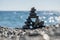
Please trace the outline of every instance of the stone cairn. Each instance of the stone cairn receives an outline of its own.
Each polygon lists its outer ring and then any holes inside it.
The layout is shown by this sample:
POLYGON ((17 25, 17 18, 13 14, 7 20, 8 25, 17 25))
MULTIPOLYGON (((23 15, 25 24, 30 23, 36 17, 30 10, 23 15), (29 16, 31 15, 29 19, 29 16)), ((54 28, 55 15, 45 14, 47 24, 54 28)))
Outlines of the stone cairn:
POLYGON ((45 27, 44 25, 44 21, 40 21, 39 19, 39 15, 38 17, 35 11, 37 10, 33 7, 32 6, 30 13, 30 14, 26 20, 25 25, 24 24, 23 29, 35 29, 45 27), (35 18, 36 19, 34 23, 31 19, 32 19, 35 18))

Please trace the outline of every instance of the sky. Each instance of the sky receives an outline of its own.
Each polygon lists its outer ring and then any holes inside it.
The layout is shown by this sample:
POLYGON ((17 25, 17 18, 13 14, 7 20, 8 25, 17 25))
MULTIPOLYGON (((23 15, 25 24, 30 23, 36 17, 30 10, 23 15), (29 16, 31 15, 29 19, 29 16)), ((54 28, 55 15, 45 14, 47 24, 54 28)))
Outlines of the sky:
POLYGON ((0 0, 0 11, 5 11, 3 10, 8 11, 22 11, 22 10, 26 11, 27 9, 27 11, 31 9, 30 8, 34 7, 38 10, 51 10, 60 11, 60 0, 0 0))

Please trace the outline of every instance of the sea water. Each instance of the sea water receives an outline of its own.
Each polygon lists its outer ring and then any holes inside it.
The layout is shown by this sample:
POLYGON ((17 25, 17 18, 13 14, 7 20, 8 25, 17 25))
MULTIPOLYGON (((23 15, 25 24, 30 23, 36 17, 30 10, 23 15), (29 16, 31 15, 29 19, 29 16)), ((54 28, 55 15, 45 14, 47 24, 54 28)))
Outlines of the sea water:
MULTIPOLYGON (((24 24, 24 23, 28 17, 30 12, 28 11, 0 11, 0 26, 7 27, 12 27, 12 28, 17 27, 21 27, 26 24, 24 24)), ((44 21, 45 23, 45 25, 55 24, 59 23, 60 19, 57 19, 60 17, 60 13, 59 12, 51 11, 38 11, 36 12, 39 17, 40 21, 44 21)))

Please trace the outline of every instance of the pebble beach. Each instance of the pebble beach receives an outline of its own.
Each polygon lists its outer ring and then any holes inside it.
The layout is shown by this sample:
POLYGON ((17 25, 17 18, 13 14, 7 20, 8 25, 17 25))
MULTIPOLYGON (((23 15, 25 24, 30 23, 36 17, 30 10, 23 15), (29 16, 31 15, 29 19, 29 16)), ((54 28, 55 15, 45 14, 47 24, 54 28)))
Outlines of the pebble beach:
POLYGON ((0 27, 0 40, 60 40, 60 33, 59 35, 60 32, 57 30, 60 30, 60 25, 59 27, 55 26, 55 28, 53 25, 54 28, 51 27, 53 26, 49 27, 49 29, 45 29, 48 27, 44 28, 40 29, 41 28, 32 30, 28 29, 24 30, 20 28, 10 28, 4 27, 0 27), (53 31, 54 30, 56 31, 53 31))

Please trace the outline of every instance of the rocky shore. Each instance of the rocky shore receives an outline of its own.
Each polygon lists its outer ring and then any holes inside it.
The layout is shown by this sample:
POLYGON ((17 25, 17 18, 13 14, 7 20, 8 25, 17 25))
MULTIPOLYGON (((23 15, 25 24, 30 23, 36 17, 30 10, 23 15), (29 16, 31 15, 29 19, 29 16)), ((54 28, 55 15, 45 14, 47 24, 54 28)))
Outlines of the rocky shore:
POLYGON ((36 29, 32 29, 31 31, 31 29, 27 29, 17 28, 10 28, 4 27, 0 27, 0 40, 59 40, 60 38, 60 25, 52 25, 48 26, 44 27, 46 28, 39 29, 41 28, 36 29))

